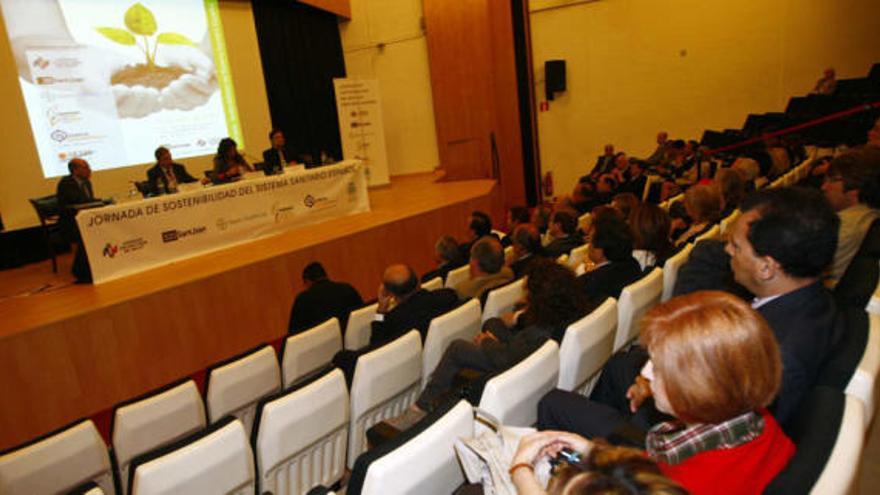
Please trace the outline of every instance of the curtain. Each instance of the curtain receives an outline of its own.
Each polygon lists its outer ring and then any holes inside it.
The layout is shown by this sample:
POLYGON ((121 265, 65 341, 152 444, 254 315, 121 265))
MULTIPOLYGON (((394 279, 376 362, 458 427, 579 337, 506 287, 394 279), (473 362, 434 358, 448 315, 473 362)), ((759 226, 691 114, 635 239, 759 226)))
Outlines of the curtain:
MULTIPOLYGON (((336 159, 341 159, 342 155, 333 85, 333 78, 345 77, 345 66, 337 19, 335 15, 292 0, 253 0, 252 4, 272 124, 284 132, 288 145, 298 156, 308 154, 317 159, 323 150, 336 159)), ((267 128, 266 149, 269 144, 267 128)))

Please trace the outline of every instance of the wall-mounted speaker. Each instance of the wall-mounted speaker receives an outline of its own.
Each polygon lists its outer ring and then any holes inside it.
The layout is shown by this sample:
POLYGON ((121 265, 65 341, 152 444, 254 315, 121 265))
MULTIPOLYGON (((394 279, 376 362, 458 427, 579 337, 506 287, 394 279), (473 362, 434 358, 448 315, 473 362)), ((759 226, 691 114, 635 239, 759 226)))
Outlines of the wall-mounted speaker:
POLYGON ((566 89, 566 65, 565 60, 547 60, 545 63, 545 83, 546 99, 549 101, 553 100, 555 92, 564 92, 566 89))

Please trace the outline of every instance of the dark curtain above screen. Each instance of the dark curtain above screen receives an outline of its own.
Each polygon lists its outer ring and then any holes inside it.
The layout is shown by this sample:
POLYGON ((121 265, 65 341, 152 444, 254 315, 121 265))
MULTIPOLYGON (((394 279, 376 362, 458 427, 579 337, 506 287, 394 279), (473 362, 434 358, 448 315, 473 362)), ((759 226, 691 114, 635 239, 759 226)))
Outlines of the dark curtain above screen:
MULTIPOLYGON (((288 145, 298 154, 310 154, 317 158, 323 150, 339 160, 342 156, 332 78, 345 77, 344 59, 336 16, 293 0, 253 0, 252 5, 273 127, 283 129, 288 145)), ((269 148, 268 130, 264 148, 269 148)))

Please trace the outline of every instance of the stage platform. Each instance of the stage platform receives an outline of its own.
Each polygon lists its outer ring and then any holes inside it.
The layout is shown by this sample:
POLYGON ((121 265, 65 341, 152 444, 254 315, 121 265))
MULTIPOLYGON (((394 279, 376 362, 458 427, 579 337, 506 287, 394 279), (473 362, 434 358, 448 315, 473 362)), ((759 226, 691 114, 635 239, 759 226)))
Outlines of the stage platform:
POLYGON ((390 186, 370 190, 371 211, 294 229, 284 233, 179 262, 97 286, 74 284, 69 273, 70 255, 61 257, 58 275, 53 275, 49 261, 0 272, 0 391, 0 451, 81 418, 96 415, 118 403, 197 372, 217 362, 284 336, 293 298, 302 289, 301 270, 309 261, 322 261, 331 278, 348 281, 360 291, 365 300, 374 298, 385 265, 404 261, 421 273, 433 267, 433 244, 444 233, 464 239, 468 214, 473 210, 496 211, 500 208, 495 180, 438 182, 432 173, 392 178, 390 186))

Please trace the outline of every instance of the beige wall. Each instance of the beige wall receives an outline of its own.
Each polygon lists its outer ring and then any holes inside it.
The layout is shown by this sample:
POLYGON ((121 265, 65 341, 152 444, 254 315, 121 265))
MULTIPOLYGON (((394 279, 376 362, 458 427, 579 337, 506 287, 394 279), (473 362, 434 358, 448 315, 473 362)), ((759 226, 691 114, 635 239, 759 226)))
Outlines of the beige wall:
MULTIPOLYGON (((18 81, 17 74, 4 24, 0 21, 0 94, 3 98, 5 111, 0 139, 0 148, 3 152, 0 161, 0 212, 6 229, 13 230, 38 224, 38 220, 27 199, 54 193, 57 179, 44 179, 39 163, 18 81)), ((261 149, 267 145, 266 133, 271 126, 259 52, 250 2, 220 2, 220 9, 239 113, 243 128, 245 147, 251 156, 258 156, 261 149)), ((146 165, 96 172, 92 179, 96 194, 104 198, 127 193, 129 181, 145 179, 146 165)), ((201 171, 211 167, 210 156, 181 160, 193 175, 201 175, 201 171)))
POLYGON ((591 2, 580 0, 532 1, 531 25, 537 95, 543 100, 543 61, 550 59, 566 59, 568 90, 550 104, 550 111, 538 113, 539 140, 543 171, 553 171, 558 193, 570 191, 578 177, 589 171, 605 143, 613 143, 620 149, 641 157, 652 151, 657 130, 665 129, 674 137, 699 139, 704 129, 740 128, 749 113, 783 111, 790 97, 807 93, 826 66, 836 67, 839 78, 864 77, 874 62, 880 62, 880 3, 876 0, 664 0, 602 0, 591 2))
POLYGON ((439 164, 426 40, 421 30, 422 0, 351 0, 352 20, 340 24, 347 76, 354 78, 374 78, 379 80, 390 175, 396 175, 431 171, 439 164))

